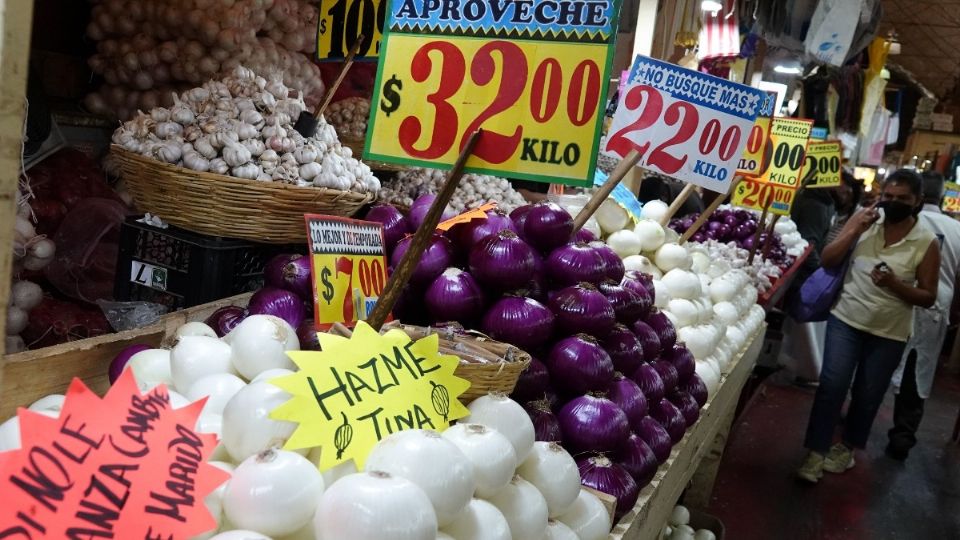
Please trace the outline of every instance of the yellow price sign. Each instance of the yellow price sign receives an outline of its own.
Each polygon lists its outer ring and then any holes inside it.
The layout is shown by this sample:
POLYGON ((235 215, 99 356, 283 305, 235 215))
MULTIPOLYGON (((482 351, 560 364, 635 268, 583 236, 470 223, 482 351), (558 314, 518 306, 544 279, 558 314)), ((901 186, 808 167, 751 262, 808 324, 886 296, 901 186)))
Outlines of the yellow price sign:
POLYGON ((807 147, 806 157, 807 165, 807 175, 813 177, 813 182, 806 186, 810 188, 818 188, 833 187, 841 185, 841 161, 842 149, 840 141, 831 141, 827 142, 810 142, 807 147))
POLYGON ((733 205, 762 211, 769 203, 769 212, 780 215, 789 216, 797 190, 789 187, 756 180, 743 179, 734 190, 732 201, 733 205))
POLYGON ((960 184, 952 182, 945 182, 945 193, 942 204, 942 211, 949 213, 960 213, 960 184))
POLYGON ((812 120, 777 117, 772 120, 768 142, 771 153, 767 168, 760 177, 761 181, 790 187, 794 189, 799 187, 803 169, 806 162, 806 150, 813 122, 812 120))
POLYGON ((293 351, 288 354, 300 369, 296 374, 271 379, 271 383, 291 394, 292 398, 272 411, 271 418, 299 423, 284 447, 292 450, 322 446, 319 469, 324 470, 352 459, 361 471, 372 446, 393 432, 410 429, 446 430, 450 422, 468 415, 469 411, 458 399, 470 386, 470 382, 454 375, 460 359, 455 356, 440 354, 437 333, 413 342, 402 330, 393 330, 381 335, 361 321, 350 338, 323 333, 318 334, 321 351, 293 351))
POLYGON ((319 4, 319 14, 317 28, 317 41, 316 52, 318 60, 343 60, 360 35, 364 35, 364 39, 356 58, 376 58, 380 50, 385 16, 388 9, 389 0, 321 0, 319 4))
POLYGON ((768 117, 758 116, 749 134, 744 152, 739 161, 736 173, 743 176, 753 177, 760 176, 765 170, 768 165, 770 159, 768 143, 771 123, 772 119, 768 117))
POLYGON ((327 329, 332 323, 339 322, 349 325, 368 316, 382 293, 387 279, 387 265, 381 224, 330 216, 308 214, 306 216, 313 282, 315 323, 318 330, 327 329))

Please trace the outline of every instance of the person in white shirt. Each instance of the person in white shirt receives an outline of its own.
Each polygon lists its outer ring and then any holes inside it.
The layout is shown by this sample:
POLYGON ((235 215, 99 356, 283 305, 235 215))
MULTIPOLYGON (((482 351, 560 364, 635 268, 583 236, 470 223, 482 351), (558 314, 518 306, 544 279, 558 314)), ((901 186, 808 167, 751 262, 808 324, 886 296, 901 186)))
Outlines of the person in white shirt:
POLYGON ((917 441, 916 434, 923 416, 924 402, 930 394, 939 357, 946 336, 949 319, 949 313, 960 268, 960 223, 941 212, 940 205, 944 192, 944 177, 936 172, 923 173, 924 206, 919 216, 920 223, 936 235, 940 243, 941 261, 937 299, 935 305, 929 308, 914 307, 912 334, 907 343, 903 359, 893 379, 896 394, 894 410, 893 426, 888 433, 889 442, 886 448, 886 455, 898 460, 904 460, 917 441))

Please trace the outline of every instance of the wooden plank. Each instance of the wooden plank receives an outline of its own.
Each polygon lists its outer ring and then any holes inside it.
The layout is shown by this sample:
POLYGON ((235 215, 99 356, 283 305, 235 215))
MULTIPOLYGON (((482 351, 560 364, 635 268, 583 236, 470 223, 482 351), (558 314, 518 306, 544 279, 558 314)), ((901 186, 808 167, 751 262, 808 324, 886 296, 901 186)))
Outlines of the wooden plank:
POLYGON ((684 505, 690 508, 696 508, 703 509, 707 508, 711 497, 729 435, 733 424, 737 407, 735 406, 729 410, 724 418, 719 421, 719 428, 710 446, 690 480, 689 485, 683 496, 684 505))
POLYGON ((753 337, 729 372, 723 376, 720 388, 701 411, 701 416, 698 422, 673 449, 671 457, 663 464, 652 482, 642 490, 634 508, 623 517, 610 534, 609 540, 649 540, 657 538, 679 498, 720 429, 722 421, 736 408, 740 393, 751 372, 760 352, 766 327, 765 323, 753 337))

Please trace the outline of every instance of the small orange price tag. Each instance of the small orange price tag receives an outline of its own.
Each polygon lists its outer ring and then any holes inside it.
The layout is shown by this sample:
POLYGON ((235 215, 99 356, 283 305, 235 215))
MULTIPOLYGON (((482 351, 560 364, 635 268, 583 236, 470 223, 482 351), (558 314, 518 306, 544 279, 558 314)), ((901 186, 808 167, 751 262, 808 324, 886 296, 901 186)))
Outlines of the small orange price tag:
POLYGON ((495 202, 490 202, 451 218, 440 223, 437 227, 438 230, 447 231, 457 224, 462 224, 477 219, 487 219, 486 212, 493 209, 497 206, 495 202))

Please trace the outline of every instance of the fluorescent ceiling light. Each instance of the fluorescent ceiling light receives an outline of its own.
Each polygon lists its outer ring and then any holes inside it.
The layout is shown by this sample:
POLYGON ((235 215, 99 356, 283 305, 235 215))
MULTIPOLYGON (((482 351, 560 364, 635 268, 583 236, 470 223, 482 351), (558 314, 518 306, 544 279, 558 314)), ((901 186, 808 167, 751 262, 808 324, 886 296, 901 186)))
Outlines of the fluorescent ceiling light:
POLYGON ((715 0, 704 0, 701 4, 701 10, 713 13, 715 13, 723 9, 723 5, 719 2, 715 0))
POLYGON ((783 74, 797 75, 802 73, 802 68, 795 66, 777 65, 773 68, 775 72, 783 74))

